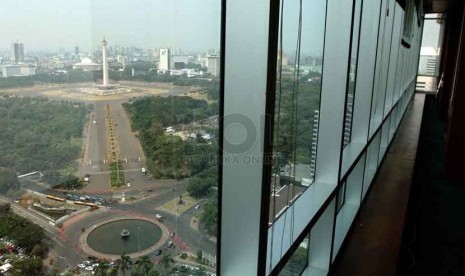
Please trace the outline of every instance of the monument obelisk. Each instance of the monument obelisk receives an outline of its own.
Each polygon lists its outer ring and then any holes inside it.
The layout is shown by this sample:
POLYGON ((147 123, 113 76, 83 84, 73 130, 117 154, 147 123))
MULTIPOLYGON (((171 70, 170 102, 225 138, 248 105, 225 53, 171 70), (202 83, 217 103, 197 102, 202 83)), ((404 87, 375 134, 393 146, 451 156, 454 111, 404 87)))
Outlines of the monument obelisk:
POLYGON ((103 71, 103 86, 105 87, 109 85, 108 69, 107 52, 106 48, 107 44, 107 42, 105 38, 103 38, 102 43, 102 53, 103 71))

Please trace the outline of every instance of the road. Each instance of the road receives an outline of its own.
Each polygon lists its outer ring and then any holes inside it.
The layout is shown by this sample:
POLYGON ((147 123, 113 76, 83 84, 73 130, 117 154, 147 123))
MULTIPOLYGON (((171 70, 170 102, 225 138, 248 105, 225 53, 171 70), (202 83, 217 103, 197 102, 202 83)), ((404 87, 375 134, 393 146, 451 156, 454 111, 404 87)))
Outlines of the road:
POLYGON ((82 261, 86 256, 81 255, 75 250, 69 250, 73 245, 65 240, 61 234, 62 234, 59 230, 48 222, 50 221, 41 216, 39 216, 30 210, 24 208, 15 203, 9 202, 12 201, 4 197, 0 197, 0 202, 6 202, 10 203, 10 207, 11 211, 17 215, 27 219, 39 226, 43 228, 46 236, 51 242, 47 244, 49 244, 49 249, 52 254, 56 256, 66 256, 66 263, 61 263, 61 267, 58 268, 62 270, 65 269, 67 265, 76 264, 82 261))

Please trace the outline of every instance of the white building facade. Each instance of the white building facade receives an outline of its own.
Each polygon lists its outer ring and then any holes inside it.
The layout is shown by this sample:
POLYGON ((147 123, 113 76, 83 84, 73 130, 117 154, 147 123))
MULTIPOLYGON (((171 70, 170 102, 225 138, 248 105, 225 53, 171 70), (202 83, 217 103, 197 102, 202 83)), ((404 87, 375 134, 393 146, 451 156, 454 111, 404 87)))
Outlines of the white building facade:
POLYGON ((158 67, 159 70, 169 70, 171 69, 170 62, 170 49, 166 48, 162 48, 159 50, 160 56, 159 54, 160 60, 158 67))

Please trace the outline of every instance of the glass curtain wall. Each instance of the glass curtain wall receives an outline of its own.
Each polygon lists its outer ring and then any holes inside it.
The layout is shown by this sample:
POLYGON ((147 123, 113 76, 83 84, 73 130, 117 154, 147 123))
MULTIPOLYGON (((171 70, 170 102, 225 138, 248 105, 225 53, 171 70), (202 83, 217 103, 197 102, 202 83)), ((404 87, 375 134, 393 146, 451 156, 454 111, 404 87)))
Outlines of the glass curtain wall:
POLYGON ((355 98, 355 93, 357 73, 359 41, 360 33, 362 8, 363 0, 356 0, 353 9, 353 13, 352 32, 350 53, 349 66, 349 71, 347 83, 347 94, 345 115, 344 124, 344 132, 343 149, 350 143, 351 139, 353 117, 353 113, 355 98))
POLYGON ((315 177, 317 134, 318 128, 322 69, 326 0, 288 0, 281 2, 280 24, 279 28, 277 77, 274 127, 273 170, 270 205, 270 225, 276 220, 301 193, 313 183, 315 177))

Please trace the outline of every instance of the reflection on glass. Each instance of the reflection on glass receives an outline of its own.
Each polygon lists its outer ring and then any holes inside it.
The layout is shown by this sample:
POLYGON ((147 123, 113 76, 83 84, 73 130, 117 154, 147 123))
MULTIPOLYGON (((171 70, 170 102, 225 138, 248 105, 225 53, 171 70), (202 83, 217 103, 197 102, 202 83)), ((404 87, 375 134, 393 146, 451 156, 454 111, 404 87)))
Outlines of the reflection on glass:
POLYGON ((337 213, 341 210, 345 202, 345 195, 346 187, 346 183, 345 183, 339 188, 337 196, 337 213))
POLYGON ((8 196, 19 211, 0 218, 0 248, 11 248, 11 274, 34 275, 65 273, 66 267, 76 268, 74 273, 162 275, 174 273, 203 275, 216 273, 217 191, 218 100, 220 73, 220 28, 221 2, 210 0, 196 2, 163 0, 157 1, 82 1, 78 4, 67 1, 29 1, 24 5, 17 5, 11 0, 6 0, 9 10, 0 9, 1 35, 0 53, 0 206, 8 196), (47 257, 42 241, 45 236, 51 237, 50 255, 55 257, 45 263, 41 259, 47 257), (189 267, 181 266, 183 260, 198 263, 189 267), (19 26, 7 22, 22 22, 19 26), (164 11, 154 15, 153 11, 164 11))
POLYGON ((324 34, 326 1, 322 0, 314 1, 303 1, 301 6, 299 0, 281 1, 281 13, 278 52, 277 81, 275 111, 274 142, 274 157, 270 214, 270 224, 274 222, 293 201, 314 181, 315 173, 317 136, 318 128, 324 34))
POLYGON ((305 268, 307 267, 309 259, 309 236, 307 236, 302 242, 296 250, 291 257, 288 262, 279 273, 280 276, 296 276, 301 275, 305 268))
POLYGON ((418 68, 418 75, 427 76, 438 76, 439 57, 440 53, 441 33, 442 26, 443 22, 442 19, 431 19, 427 20, 424 20, 423 32, 422 39, 422 43, 420 53, 418 68))
POLYGON ((391 41, 390 31, 392 30, 393 19, 392 21, 393 13, 390 9, 391 1, 385 1, 381 6, 381 15, 380 22, 379 29, 378 42, 377 57, 372 102, 370 126, 370 135, 372 135, 381 122, 383 117, 386 86, 387 71, 389 64, 389 52, 391 41))
POLYGON ((353 118, 352 120, 355 94, 356 77, 357 73, 357 67, 359 39, 360 28, 361 18, 361 4, 362 0, 356 0, 354 6, 353 18, 352 33, 351 45, 350 49, 349 70, 349 74, 347 84, 347 92, 346 107, 344 125, 343 148, 344 148, 350 143, 351 137, 352 126, 353 118))

